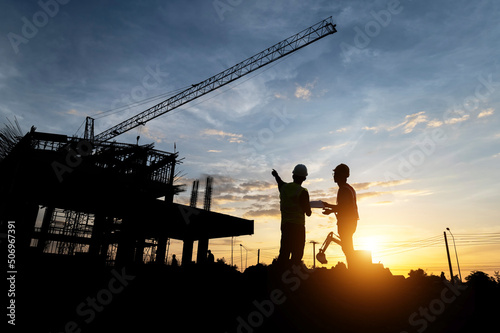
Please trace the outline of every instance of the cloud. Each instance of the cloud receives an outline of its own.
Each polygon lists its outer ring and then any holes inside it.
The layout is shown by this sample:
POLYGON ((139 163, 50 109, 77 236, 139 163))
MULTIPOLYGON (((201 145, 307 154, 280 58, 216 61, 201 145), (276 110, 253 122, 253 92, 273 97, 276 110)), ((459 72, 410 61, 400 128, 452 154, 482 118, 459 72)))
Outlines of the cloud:
POLYGON ((228 141, 232 143, 242 143, 243 141, 242 142, 243 135, 241 134, 237 134, 233 133, 225 132, 221 130, 211 129, 206 129, 201 132, 202 135, 216 136, 220 137, 224 139, 228 138, 228 141))
POLYGON ((425 111, 423 111, 410 115, 405 116, 405 120, 402 124, 404 128, 404 133, 406 134, 411 133, 416 126, 420 123, 424 123, 427 122, 427 116, 425 115, 425 111))
POLYGON ((378 133, 378 132, 380 128, 381 127, 376 127, 374 126, 370 127, 366 126, 362 128, 363 130, 372 131, 376 133, 378 133))
POLYGON ((429 127, 438 127, 444 124, 440 120, 435 120, 429 121, 425 111, 421 111, 413 114, 406 115, 403 121, 395 125, 391 126, 385 124, 377 126, 366 126, 362 128, 363 130, 376 132, 383 131, 391 132, 397 129, 401 128, 404 134, 408 134, 414 131, 418 124, 425 123, 429 127))
POLYGON ((226 176, 216 175, 214 178, 214 190, 218 193, 217 197, 219 198, 234 200, 236 199, 243 200, 243 197, 240 195, 256 195, 255 192, 268 190, 274 188, 276 185, 270 182, 259 180, 248 180, 240 182, 231 177, 226 176))
POLYGON ((305 100, 309 100, 311 96, 311 91, 308 89, 304 87, 298 86, 296 89, 294 96, 297 98, 303 99, 305 100))
POLYGON ((277 197, 276 195, 255 194, 254 194, 250 195, 244 195, 243 198, 245 200, 254 200, 262 202, 269 202, 277 197))
POLYGON ((147 125, 145 126, 139 126, 139 135, 153 140, 157 143, 162 143, 163 141, 166 137, 165 133, 163 131, 155 130, 151 130, 147 125))
MULTIPOLYGON (((361 201, 369 198, 376 197, 388 194, 418 195, 423 195, 422 191, 417 193, 412 190, 394 190, 390 189, 387 191, 377 191, 361 192, 367 190, 374 187, 379 187, 386 188, 393 187, 409 183, 412 181, 404 178, 403 180, 382 181, 378 181, 358 183, 352 183, 351 186, 356 190, 357 194, 357 200, 361 201)), ((336 197, 328 197, 327 199, 328 194, 321 190, 311 191, 311 197, 318 198, 323 198, 321 200, 332 203, 336 202, 336 197)), ((332 188, 331 191, 336 191, 336 188, 332 188)))
POLYGON ((88 115, 84 112, 79 111, 75 109, 69 109, 68 111, 60 113, 63 114, 71 115, 84 117, 88 115))
POLYGON ((316 81, 313 82, 304 84, 306 85, 305 86, 301 86, 297 84, 297 86, 294 95, 297 98, 306 100, 310 100, 310 99, 312 95, 312 90, 314 87, 316 83, 316 81))
POLYGON ((430 121, 427 124, 428 127, 434 128, 442 126, 444 123, 442 121, 435 119, 430 121))
POLYGON ((334 145, 324 146, 320 148, 320 151, 325 150, 336 149, 341 148, 348 145, 349 144, 351 143, 349 141, 347 142, 336 145, 334 145))
POLYGON ((250 181, 240 184, 239 186, 244 189, 248 191, 258 191, 270 189, 270 188, 274 188, 276 185, 275 183, 259 180, 252 180, 254 181, 250 181))
POLYGON ((465 114, 464 115, 460 117, 450 118, 445 121, 446 124, 451 124, 451 125, 465 121, 469 119, 471 115, 465 114))
POLYGON ((418 124, 427 122, 427 116, 425 115, 425 111, 421 111, 410 115, 406 115, 404 121, 394 126, 386 128, 388 132, 389 131, 392 131, 401 127, 403 127, 403 132, 406 134, 411 133, 418 124))
POLYGON ((382 191, 378 192, 377 191, 373 191, 371 192, 367 192, 359 193, 358 192, 356 196, 358 201, 360 201, 368 198, 380 196, 388 193, 390 193, 386 191, 382 191))
POLYGON ((484 110, 478 114, 477 118, 481 118, 492 115, 494 114, 494 110, 493 108, 489 108, 484 110))
POLYGON ((348 129, 347 127, 343 127, 343 128, 338 129, 334 131, 331 131, 330 134, 337 133, 343 133, 347 131, 348 129))
POLYGON ((209 150, 206 152, 213 153, 219 153, 223 151, 219 150, 209 150))
POLYGON ((248 218, 267 217, 278 218, 282 215, 281 214, 280 210, 277 208, 273 208, 271 209, 267 209, 253 210, 247 211, 244 215, 243 213, 243 218, 250 219, 248 218))
POLYGON ((408 179, 404 179, 402 180, 381 181, 366 182, 362 183, 355 183, 351 184, 356 191, 359 191, 366 190, 372 187, 391 187, 406 184, 411 182, 412 181, 408 179))
POLYGON ((218 195, 214 197, 213 198, 212 200, 218 205, 229 203, 239 202, 242 200, 240 196, 230 195, 231 194, 227 194, 223 195, 218 195))

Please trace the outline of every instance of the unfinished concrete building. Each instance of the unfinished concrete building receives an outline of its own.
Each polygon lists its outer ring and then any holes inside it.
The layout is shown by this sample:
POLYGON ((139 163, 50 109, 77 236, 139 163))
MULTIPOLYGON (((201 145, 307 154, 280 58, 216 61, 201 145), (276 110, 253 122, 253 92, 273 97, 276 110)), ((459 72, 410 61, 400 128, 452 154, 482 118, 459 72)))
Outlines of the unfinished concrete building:
POLYGON ((120 135, 236 80, 323 38, 336 32, 335 26, 329 17, 229 68, 203 81, 198 83, 130 118, 94 136, 94 118, 86 117, 84 138, 36 132, 34 128, 20 140, 15 137, 15 145, 10 145, 8 140, 4 141, 6 148, 0 162, 0 175, 2 183, 2 200, 0 204, 0 217, 3 224, 10 220, 16 221, 19 246, 32 254, 40 254, 66 256, 84 255, 97 261, 121 264, 144 261, 145 253, 156 262, 164 263, 167 238, 183 239, 183 263, 191 262, 194 241, 198 240, 198 261, 202 261, 208 248, 208 239, 253 234, 253 221, 216 213, 190 206, 175 204, 172 198, 181 190, 175 183, 175 169, 179 161, 178 154, 155 150, 152 145, 143 145, 112 142, 111 140, 120 135), (43 221, 39 227, 35 224, 40 207, 44 207, 43 221))
POLYGON ((164 263, 166 246, 168 238, 183 240, 183 263, 191 262, 194 241, 198 241, 198 261, 202 261, 208 249, 209 239, 253 234, 253 221, 174 203, 174 195, 182 190, 180 185, 175 184, 175 170, 180 161, 177 154, 155 150, 152 145, 137 145, 112 142, 90 142, 84 139, 54 134, 40 133, 33 130, 21 139, 6 158, 0 162, 2 193, 1 215, 3 220, 16 221, 19 247, 28 249, 30 256, 42 255, 55 256, 85 256, 94 261, 121 264, 149 261, 164 263), (35 225, 40 209, 44 210, 42 225, 35 225))

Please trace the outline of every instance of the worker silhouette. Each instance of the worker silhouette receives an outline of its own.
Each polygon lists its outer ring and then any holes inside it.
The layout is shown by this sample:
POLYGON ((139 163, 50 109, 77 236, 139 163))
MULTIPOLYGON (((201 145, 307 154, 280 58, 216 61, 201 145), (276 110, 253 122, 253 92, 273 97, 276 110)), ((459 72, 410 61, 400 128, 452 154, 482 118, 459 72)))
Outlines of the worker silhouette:
POLYGON ((333 171, 334 182, 338 183, 339 189, 337 195, 337 204, 335 205, 323 202, 324 206, 323 214, 328 215, 334 212, 337 218, 337 227, 341 242, 341 246, 346 258, 348 264, 353 261, 354 250, 352 237, 357 227, 357 222, 359 218, 356 200, 356 191, 347 183, 347 179, 350 175, 350 171, 348 166, 344 164, 339 164, 333 171))
POLYGON ((212 250, 208 250, 207 253, 208 253, 207 258, 207 263, 209 264, 213 264, 215 260, 214 256, 211 251, 212 250))
POLYGON ((176 267, 178 267, 178 262, 176 258, 176 256, 174 253, 172 256, 171 266, 176 267))
POLYGON ((308 191, 301 186, 308 174, 306 166, 302 164, 297 164, 292 172, 293 183, 285 183, 273 168, 272 173, 276 180, 280 194, 281 226, 281 237, 280 250, 277 262, 279 266, 297 265, 300 264, 303 256, 305 241, 305 215, 311 216, 311 211, 308 191))

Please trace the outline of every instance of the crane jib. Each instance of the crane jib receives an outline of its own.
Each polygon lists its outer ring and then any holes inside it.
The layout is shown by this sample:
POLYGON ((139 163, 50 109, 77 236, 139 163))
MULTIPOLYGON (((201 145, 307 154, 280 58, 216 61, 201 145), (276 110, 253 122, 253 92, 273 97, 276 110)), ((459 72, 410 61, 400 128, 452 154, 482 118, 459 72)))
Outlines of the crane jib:
MULTIPOLYGON (((101 141, 106 141, 162 115, 176 108, 234 81, 256 70, 306 46, 320 39, 336 32, 336 26, 332 22, 332 17, 329 17, 321 21, 245 60, 197 84, 193 85, 189 88, 110 128, 95 136, 94 138, 88 137, 86 139, 101 141)), ((91 123, 93 129, 93 118, 87 117, 87 123, 91 123)))

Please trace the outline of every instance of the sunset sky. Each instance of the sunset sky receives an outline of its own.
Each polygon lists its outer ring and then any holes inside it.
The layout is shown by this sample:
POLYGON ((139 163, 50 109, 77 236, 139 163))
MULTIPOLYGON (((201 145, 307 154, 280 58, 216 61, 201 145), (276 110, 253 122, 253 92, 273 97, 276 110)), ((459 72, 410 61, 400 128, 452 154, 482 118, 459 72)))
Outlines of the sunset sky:
MULTIPOLYGON (((261 262, 270 263, 278 254, 280 235, 279 194, 270 170, 277 169, 284 181, 291 181, 291 172, 295 164, 304 163, 310 175, 303 185, 309 190, 311 200, 325 200, 334 204, 337 187, 332 178, 332 167, 345 162, 351 169, 350 184, 357 190, 360 219, 354 238, 355 248, 371 250, 374 262, 381 262, 395 274, 407 274, 410 269, 423 268, 429 273, 449 275, 442 231, 449 227, 454 234, 463 278, 473 270, 500 271, 500 25, 500 3, 493 1, 230 1, 226 0, 204 1, 13 1, 4 1, 0 13, 0 108, 1 124, 16 117, 25 133, 33 125, 40 131, 83 136, 83 124, 87 115, 95 117, 96 134, 167 98, 173 92, 201 81, 332 15, 338 32, 252 74, 116 138, 121 142, 135 143, 139 134, 141 144, 154 142, 157 150, 178 151, 185 158, 179 167, 184 176, 178 181, 188 189, 174 201, 188 204, 192 180, 200 178, 200 189, 204 188, 206 175, 214 176, 213 211, 255 220, 255 234, 234 239, 234 264, 241 266, 240 249, 249 266, 257 262, 257 249, 261 249, 261 262)), ((316 210, 306 221, 307 241, 323 242, 329 231, 336 231, 336 220, 316 210)), ((230 260, 231 239, 219 239, 209 242, 215 257, 230 260)), ((332 265, 344 260, 341 249, 333 243, 326 255, 332 265)), ((304 260, 312 266, 312 245, 306 242, 304 260)), ((169 255, 181 252, 181 242, 173 240, 169 255)), ((455 251, 450 248, 456 274, 455 251)))

